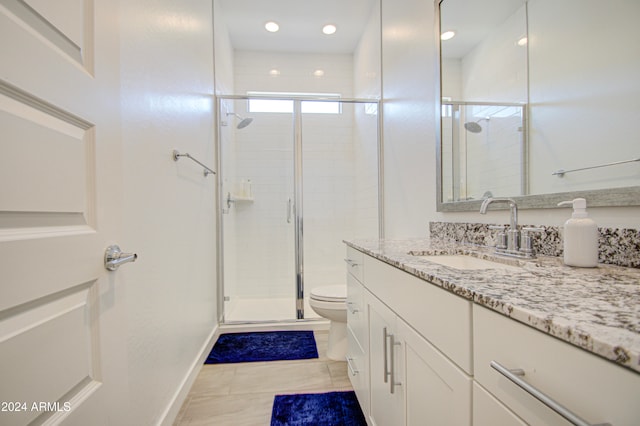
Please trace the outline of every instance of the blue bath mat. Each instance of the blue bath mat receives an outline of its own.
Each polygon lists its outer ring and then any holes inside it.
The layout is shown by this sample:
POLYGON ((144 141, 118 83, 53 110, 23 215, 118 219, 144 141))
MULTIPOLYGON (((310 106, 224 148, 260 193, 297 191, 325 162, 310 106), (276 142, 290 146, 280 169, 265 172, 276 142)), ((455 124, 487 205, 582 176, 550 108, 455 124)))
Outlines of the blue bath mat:
POLYGON ((366 421, 353 390, 344 392, 334 392, 314 394, 276 395, 272 411, 271 426, 299 426, 303 425, 324 426, 367 426, 366 421))
POLYGON ((313 331, 279 331, 277 332, 258 332, 221 334, 205 362, 207 364, 233 363, 267 361, 305 359, 318 358, 318 353, 313 331))

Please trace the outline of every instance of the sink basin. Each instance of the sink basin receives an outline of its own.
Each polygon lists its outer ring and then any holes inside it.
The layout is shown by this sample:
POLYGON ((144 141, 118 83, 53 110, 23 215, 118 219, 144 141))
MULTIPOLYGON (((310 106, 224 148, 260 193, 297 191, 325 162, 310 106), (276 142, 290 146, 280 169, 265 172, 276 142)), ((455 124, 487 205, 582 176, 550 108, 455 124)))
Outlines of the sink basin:
POLYGON ((467 270, 479 270, 496 269, 516 271, 521 271, 520 267, 478 258, 472 256, 457 254, 453 255, 422 255, 416 256, 431 262, 456 269, 467 270))

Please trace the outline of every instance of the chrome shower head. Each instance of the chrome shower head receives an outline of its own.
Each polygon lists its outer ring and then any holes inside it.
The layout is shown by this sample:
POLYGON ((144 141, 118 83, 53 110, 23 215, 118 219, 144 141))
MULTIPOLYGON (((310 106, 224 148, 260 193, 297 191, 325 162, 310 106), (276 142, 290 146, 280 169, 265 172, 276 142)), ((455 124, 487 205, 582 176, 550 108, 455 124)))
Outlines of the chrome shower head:
POLYGON ((482 118, 474 122, 468 122, 464 123, 464 126, 466 130, 472 133, 479 133, 482 131, 482 127, 478 124, 480 121, 485 120, 489 121, 491 117, 485 117, 487 118, 482 118))
POLYGON ((232 115, 238 118, 241 121, 236 125, 237 129, 242 129, 250 125, 253 120, 254 119, 250 117, 244 118, 236 113, 227 113, 227 116, 232 115))

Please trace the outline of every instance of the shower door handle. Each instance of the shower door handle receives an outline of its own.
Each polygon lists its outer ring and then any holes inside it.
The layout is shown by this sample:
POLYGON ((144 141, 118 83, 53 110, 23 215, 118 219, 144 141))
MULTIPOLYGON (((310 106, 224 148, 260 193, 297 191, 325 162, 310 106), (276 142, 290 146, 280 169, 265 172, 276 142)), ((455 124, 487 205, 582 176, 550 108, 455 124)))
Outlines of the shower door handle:
POLYGON ((287 204, 287 223, 291 223, 292 213, 292 202, 291 198, 289 198, 287 204))

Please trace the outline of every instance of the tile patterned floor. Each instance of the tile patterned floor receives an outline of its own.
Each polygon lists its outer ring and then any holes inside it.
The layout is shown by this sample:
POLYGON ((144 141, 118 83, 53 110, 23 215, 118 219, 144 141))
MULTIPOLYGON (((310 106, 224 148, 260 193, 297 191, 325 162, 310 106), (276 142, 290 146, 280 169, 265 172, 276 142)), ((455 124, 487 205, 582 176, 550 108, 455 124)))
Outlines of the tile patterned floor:
POLYGON ((273 400, 275 394, 302 393, 313 393, 352 389, 348 376, 346 362, 331 361, 326 356, 326 347, 329 334, 325 331, 316 331, 315 336, 319 353, 319 359, 288 361, 281 361, 250 363, 204 365, 186 399, 173 426, 252 426, 269 425, 273 400))

